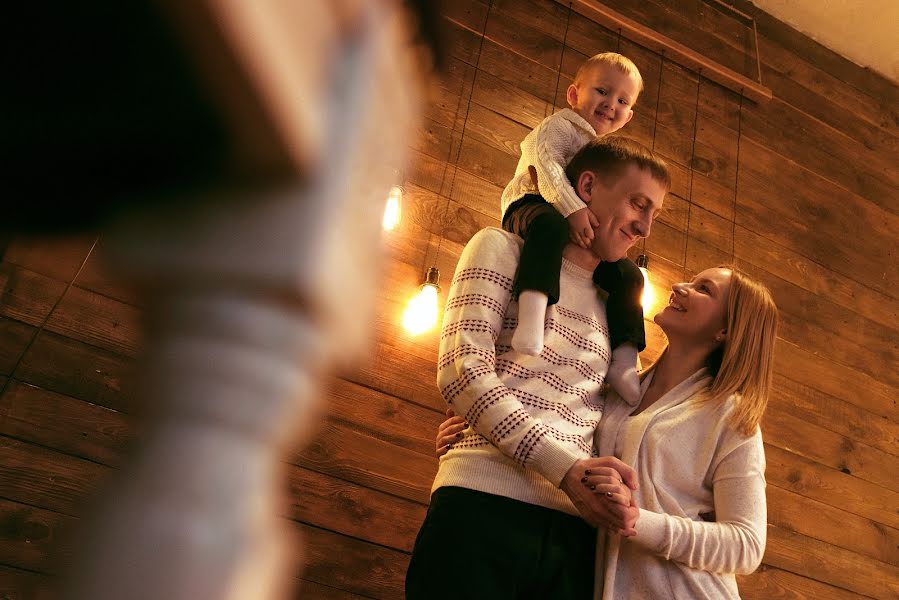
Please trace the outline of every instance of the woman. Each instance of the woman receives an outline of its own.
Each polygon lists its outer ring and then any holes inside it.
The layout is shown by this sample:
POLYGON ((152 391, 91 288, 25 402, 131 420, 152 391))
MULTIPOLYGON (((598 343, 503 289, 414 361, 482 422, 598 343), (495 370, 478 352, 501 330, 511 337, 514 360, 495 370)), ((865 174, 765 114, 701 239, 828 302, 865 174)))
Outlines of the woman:
MULTIPOLYGON (((600 531, 597 548, 596 598, 614 599, 635 598, 740 598, 734 575, 752 572, 761 562, 766 539, 765 462, 759 422, 766 406, 770 385, 778 313, 768 289, 733 267, 719 267, 700 272, 690 283, 675 284, 667 307, 653 318, 670 342, 654 365, 644 371, 639 402, 631 407, 610 393, 594 442, 600 456, 614 455, 637 470, 639 488, 632 493, 610 476, 585 476, 583 483, 610 502, 628 503, 640 508, 629 538, 600 531)), ((445 453, 463 430, 462 419, 454 416, 439 426, 437 442, 438 456, 445 453)))

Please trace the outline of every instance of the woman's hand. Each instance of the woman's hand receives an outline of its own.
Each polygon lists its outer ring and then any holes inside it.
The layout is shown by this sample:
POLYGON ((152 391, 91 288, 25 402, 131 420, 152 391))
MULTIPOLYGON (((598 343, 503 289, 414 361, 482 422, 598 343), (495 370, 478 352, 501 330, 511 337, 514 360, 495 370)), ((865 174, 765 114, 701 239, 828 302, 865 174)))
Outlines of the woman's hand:
POLYGON ((611 467, 595 467, 586 470, 584 475, 581 479, 582 484, 594 493, 601 496, 607 500, 627 507, 631 505, 632 496, 631 489, 623 483, 623 478, 617 470, 611 467))
POLYGON ((639 514, 639 510, 632 496, 632 491, 638 488, 636 473, 631 467, 614 457, 602 457, 590 459, 580 483, 601 499, 606 505, 609 511, 617 517, 617 521, 606 522, 609 530, 620 535, 627 537, 636 535, 635 527, 639 514))
POLYGON ((584 520, 596 527, 605 528, 613 532, 628 536, 637 534, 634 528, 639 511, 628 493, 628 502, 622 504, 612 500, 603 493, 597 494, 597 489, 590 490, 591 480, 602 481, 602 485, 613 485, 621 486, 621 480, 631 489, 637 489, 636 472, 630 467, 615 457, 602 457, 577 460, 563 478, 560 488, 570 499, 584 520))
POLYGON ((451 447, 452 443, 459 441, 463 436, 462 432, 469 426, 462 417, 457 417, 452 409, 447 409, 446 413, 447 419, 438 426, 435 448, 435 453, 438 458, 447 453, 451 447))
POLYGON ((640 513, 639 508, 632 499, 629 507, 624 511, 622 528, 613 532, 626 537, 636 536, 637 532, 635 528, 640 513))

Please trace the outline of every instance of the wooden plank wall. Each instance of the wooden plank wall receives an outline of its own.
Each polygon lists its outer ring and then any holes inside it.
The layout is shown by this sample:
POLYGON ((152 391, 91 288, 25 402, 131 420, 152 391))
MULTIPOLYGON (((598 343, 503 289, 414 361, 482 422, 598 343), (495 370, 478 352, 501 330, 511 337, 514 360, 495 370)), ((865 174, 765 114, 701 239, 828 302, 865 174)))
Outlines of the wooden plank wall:
MULTIPOLYGON (((596 25, 551 0, 452 0, 444 18, 450 32, 449 68, 426 112, 406 173, 406 211, 400 228, 385 238, 388 252, 370 361, 356 372, 333 379, 328 390, 329 413, 312 444, 289 457, 289 523, 304 534, 307 565, 300 577, 306 598, 401 598, 404 573, 436 468, 432 438, 444 406, 435 388, 436 331, 413 339, 399 329, 399 313, 427 266, 435 262, 448 282, 462 246, 477 229, 498 223, 500 190, 515 168, 519 142, 526 132, 563 103, 566 83, 586 55, 616 47, 637 62, 647 87, 625 132, 667 156, 675 171, 674 189, 646 247, 658 293, 697 270, 731 258, 771 287, 782 313, 774 393, 764 424, 768 464, 769 536, 763 568, 740 580, 744 598, 895 598, 899 593, 899 462, 897 290, 899 87, 841 58, 740 0, 735 5, 758 18, 763 81, 775 91, 770 104, 758 106, 596 25)), ((74 549, 65 534, 83 513, 82 502, 120 462, 140 423, 127 383, 139 343, 140 300, 104 274, 92 236, 53 241, 13 240, 0 267, 0 598, 49 598, 54 576, 74 549)), ((615 0, 611 7, 741 72, 751 74, 754 62, 745 25, 702 0, 615 0)), ((661 334, 648 321, 652 342, 647 358, 658 353, 661 334)))

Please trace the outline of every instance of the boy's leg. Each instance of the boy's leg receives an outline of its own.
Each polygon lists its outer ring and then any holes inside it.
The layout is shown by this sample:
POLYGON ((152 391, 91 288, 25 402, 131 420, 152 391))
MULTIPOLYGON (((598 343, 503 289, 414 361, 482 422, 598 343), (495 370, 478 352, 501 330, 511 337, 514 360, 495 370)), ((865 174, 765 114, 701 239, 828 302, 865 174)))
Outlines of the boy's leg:
POLYGON ((609 294, 606 305, 612 352, 612 360, 607 375, 607 379, 623 399, 630 404, 635 404, 639 396, 639 379, 636 370, 637 355, 645 346, 645 332, 643 322, 643 312, 640 300, 644 283, 642 273, 633 262, 626 258, 613 263, 604 262, 599 265, 594 273, 594 281, 609 294))
POLYGON ((512 340, 512 347, 525 354, 537 355, 542 352, 545 314, 547 306, 558 302, 562 254, 569 237, 567 220, 558 213, 553 206, 537 195, 528 195, 510 205, 503 219, 503 228, 520 236, 525 240, 522 250, 515 288, 519 295, 519 305, 518 324, 512 340))
POLYGON ((416 540, 405 583, 406 600, 516 599, 522 597, 522 590, 531 589, 534 569, 539 556, 545 525, 540 522, 539 508, 515 500, 458 487, 443 487, 434 492, 427 515, 416 540))

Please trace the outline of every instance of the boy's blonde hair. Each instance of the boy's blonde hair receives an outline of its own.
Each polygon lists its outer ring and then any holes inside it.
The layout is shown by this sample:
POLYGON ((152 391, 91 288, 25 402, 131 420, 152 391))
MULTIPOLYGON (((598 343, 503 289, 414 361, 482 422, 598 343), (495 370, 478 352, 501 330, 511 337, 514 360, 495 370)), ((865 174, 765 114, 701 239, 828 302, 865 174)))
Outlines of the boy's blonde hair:
POLYGON ((644 88, 644 84, 642 76, 638 68, 630 59, 616 52, 604 52, 595 55, 587 59, 579 68, 575 76, 574 84, 578 85, 584 76, 593 69, 599 66, 608 66, 616 68, 624 74, 629 76, 634 80, 638 87, 638 97, 644 88))
MULTIPOLYGON (((731 396, 735 396, 735 408, 730 417, 730 425, 745 435, 750 435, 757 429, 766 408, 773 377, 773 364, 775 343, 777 332, 778 310, 768 289, 762 284, 732 265, 719 266, 732 272, 730 290, 727 303, 726 324, 727 335, 723 344, 709 355, 706 365, 714 380, 706 392, 706 401, 723 401, 731 396)), ((657 361, 642 373, 641 377, 649 373, 667 351, 667 347, 657 361)))

